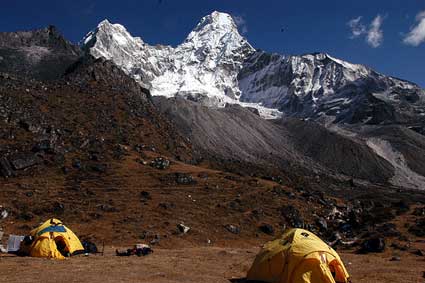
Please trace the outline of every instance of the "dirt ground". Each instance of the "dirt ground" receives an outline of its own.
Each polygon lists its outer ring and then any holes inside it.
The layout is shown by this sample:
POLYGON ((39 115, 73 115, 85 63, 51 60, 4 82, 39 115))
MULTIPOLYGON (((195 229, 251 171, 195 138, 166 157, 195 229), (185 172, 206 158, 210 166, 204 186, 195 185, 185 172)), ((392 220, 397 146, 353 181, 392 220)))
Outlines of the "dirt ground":
MULTIPOLYGON (((205 247, 182 249, 156 249, 154 254, 144 257, 116 257, 114 253, 115 247, 108 247, 103 255, 81 256, 62 261, 33 258, 23 258, 12 256, 6 256, 0 257, 0 282, 18 282, 22 283, 31 282, 100 282, 104 283, 113 282, 197 282, 201 283, 214 282, 235 282, 239 283, 244 282, 244 277, 259 248, 241 249, 235 248, 205 247)), ((424 274, 425 270, 425 258, 406 253, 400 254, 401 261, 391 261, 392 254, 359 255, 342 251, 341 255, 352 277, 352 283, 382 283, 403 282, 421 283, 425 282, 424 274)))

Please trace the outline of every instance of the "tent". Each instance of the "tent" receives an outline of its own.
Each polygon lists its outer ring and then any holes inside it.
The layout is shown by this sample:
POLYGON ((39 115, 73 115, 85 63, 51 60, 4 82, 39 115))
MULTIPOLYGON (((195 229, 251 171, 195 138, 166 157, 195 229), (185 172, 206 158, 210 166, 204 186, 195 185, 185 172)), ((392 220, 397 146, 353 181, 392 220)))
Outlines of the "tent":
POLYGON ((349 275, 345 267, 338 254, 318 237, 309 231, 302 229, 290 229, 284 233, 281 237, 265 244, 260 252, 256 257, 252 266, 248 272, 247 277, 248 280, 268 282, 291 283, 345 283, 349 282, 349 275))
POLYGON ((32 230, 29 236, 27 236, 21 245, 20 253, 35 257, 42 257, 58 259, 63 259, 67 256, 73 255, 77 252, 85 251, 80 241, 76 235, 59 220, 53 218, 43 223, 42 225, 32 230))

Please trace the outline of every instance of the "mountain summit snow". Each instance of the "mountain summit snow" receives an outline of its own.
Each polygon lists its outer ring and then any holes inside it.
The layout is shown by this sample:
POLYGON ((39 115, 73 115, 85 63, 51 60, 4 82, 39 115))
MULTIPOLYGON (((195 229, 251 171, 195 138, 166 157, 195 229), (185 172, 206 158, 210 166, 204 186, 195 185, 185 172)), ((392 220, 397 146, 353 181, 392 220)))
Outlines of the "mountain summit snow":
POLYGON ((214 12, 211 15, 205 16, 181 44, 176 47, 158 45, 154 46, 147 44, 137 37, 132 37, 122 25, 112 24, 106 20, 102 21, 97 28, 88 34, 83 40, 83 48, 87 49, 95 58, 104 57, 111 60, 140 83, 150 89, 152 95, 160 95, 169 97, 180 96, 200 101, 207 105, 224 106, 225 103, 238 101, 241 94, 238 85, 237 76, 244 61, 256 50, 239 33, 235 23, 229 14, 214 12))
POLYGON ((322 52, 297 56, 286 56, 257 51, 240 34, 232 17, 228 14, 216 12, 202 18, 200 22, 181 44, 176 47, 158 45, 154 46, 145 43, 141 38, 131 36, 123 26, 104 20, 83 39, 83 48, 96 58, 102 57, 111 60, 142 85, 150 89, 152 95, 169 97, 180 96, 203 103, 204 105, 224 107, 228 103, 257 108, 261 116, 268 118, 276 118, 283 115, 319 120, 326 122, 367 123, 377 124, 391 122, 404 123, 413 119, 425 117, 425 93, 421 88, 412 83, 380 74, 367 67, 342 61, 322 52))
POLYGON ((327 54, 321 53, 308 54, 299 56, 285 56, 258 51, 247 60, 238 76, 240 87, 242 92, 241 101, 261 104, 267 107, 279 109, 288 116, 292 116, 320 120, 324 122, 369 123, 377 124, 382 123, 403 123, 408 121, 411 117, 415 118, 424 116, 425 92, 415 84, 395 78, 382 75, 363 65, 353 64, 334 58, 327 54))

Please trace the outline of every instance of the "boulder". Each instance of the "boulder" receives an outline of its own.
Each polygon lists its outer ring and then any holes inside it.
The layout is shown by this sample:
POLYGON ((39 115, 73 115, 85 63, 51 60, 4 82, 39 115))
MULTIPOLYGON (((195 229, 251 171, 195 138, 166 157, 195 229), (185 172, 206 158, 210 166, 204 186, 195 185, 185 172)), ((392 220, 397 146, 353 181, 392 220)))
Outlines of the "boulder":
POLYGON ((22 170, 35 165, 39 162, 37 156, 32 153, 19 153, 21 154, 14 155, 10 157, 9 158, 10 162, 12 166, 15 170, 22 170))
POLYGON ((415 208, 415 209, 413 213, 414 216, 425 216, 425 207, 419 207, 415 208))
POLYGON ((288 206, 283 206, 280 211, 282 216, 283 216, 290 226, 294 228, 304 228, 304 221, 301 216, 299 211, 293 206, 291 205, 286 205, 288 206))
POLYGON ((268 235, 274 235, 274 229, 272 225, 266 223, 259 225, 259 230, 264 233, 268 235))
POLYGON ((186 173, 177 173, 175 174, 176 182, 177 184, 186 185, 195 184, 196 182, 191 175, 190 175, 186 173))
POLYGON ((326 219, 322 217, 318 217, 316 220, 316 223, 320 231, 323 232, 327 230, 328 229, 328 225, 326 219))
POLYGON ((11 177, 15 174, 14 173, 11 165, 7 158, 3 157, 1 158, 0 159, 0 174, 4 177, 6 178, 11 177))
POLYGON ((157 157, 149 164, 154 168, 162 170, 167 169, 170 165, 170 161, 167 159, 163 157, 157 157))
POLYGON ((4 219, 8 217, 9 213, 6 209, 1 206, 0 207, 0 219, 4 219))
POLYGON ((182 223, 181 223, 177 225, 178 230, 182 233, 185 234, 189 232, 191 228, 187 226, 182 223))
POLYGON ((238 226, 230 224, 228 224, 224 226, 226 230, 233 234, 240 234, 240 228, 238 226))
POLYGON ((144 200, 151 200, 152 198, 150 193, 146 191, 142 191, 140 194, 140 195, 143 201, 144 200))
POLYGON ((415 223, 410 227, 408 231, 418 237, 425 237, 425 218, 420 218, 422 219, 417 219, 415 223))
POLYGON ((382 237, 376 236, 365 240, 361 243, 361 247, 359 251, 359 252, 364 254, 369 253, 379 253, 384 251, 386 246, 385 241, 386 240, 382 237))
POLYGON ((90 167, 91 170, 98 173, 105 173, 107 169, 107 165, 105 164, 91 164, 90 167))

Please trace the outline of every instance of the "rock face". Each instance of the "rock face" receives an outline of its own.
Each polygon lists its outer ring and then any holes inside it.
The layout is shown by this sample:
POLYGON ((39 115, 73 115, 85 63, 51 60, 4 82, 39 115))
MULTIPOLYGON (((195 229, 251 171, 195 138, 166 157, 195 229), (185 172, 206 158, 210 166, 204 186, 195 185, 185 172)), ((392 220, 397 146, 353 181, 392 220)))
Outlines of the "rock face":
POLYGON ((183 43, 174 48, 170 46, 152 46, 147 44, 140 38, 131 36, 124 27, 118 24, 111 24, 106 20, 100 23, 97 28, 86 36, 83 41, 83 48, 96 58, 101 57, 111 60, 139 82, 148 87, 153 95, 160 95, 170 97, 177 95, 200 101, 208 105, 217 105, 224 106, 226 102, 238 100, 241 94, 238 87, 237 75, 245 60, 254 50, 248 42, 238 33, 236 25, 230 15, 213 11, 212 15, 205 16, 196 27, 188 36, 183 43))
POLYGON ((322 53, 310 54, 299 56, 285 56, 258 51, 247 60, 238 76, 240 89, 242 93, 241 101, 259 103, 267 107, 278 109, 288 116, 292 116, 332 122, 376 124, 387 123, 403 123, 420 120, 425 114, 423 108, 425 101, 425 92, 415 84, 398 79, 382 75, 362 65, 351 64, 322 53))
POLYGON ((70 65, 77 61, 82 54, 79 48, 68 41, 59 33, 55 27, 51 26, 46 28, 32 31, 14 32, 0 32, 0 72, 15 74, 28 77, 45 80, 55 79, 61 76, 70 65))

